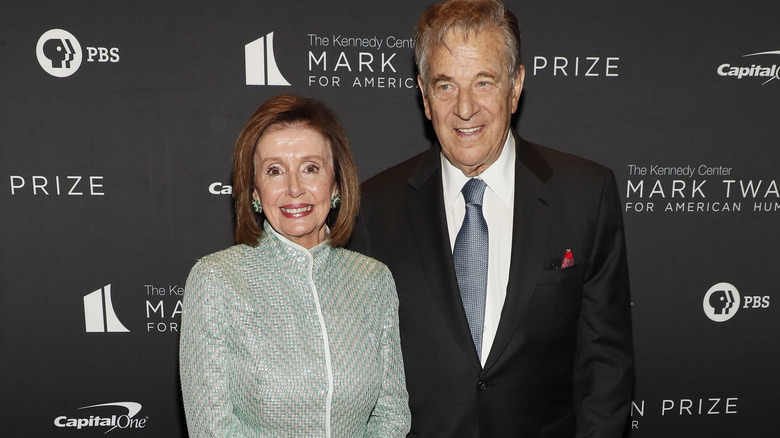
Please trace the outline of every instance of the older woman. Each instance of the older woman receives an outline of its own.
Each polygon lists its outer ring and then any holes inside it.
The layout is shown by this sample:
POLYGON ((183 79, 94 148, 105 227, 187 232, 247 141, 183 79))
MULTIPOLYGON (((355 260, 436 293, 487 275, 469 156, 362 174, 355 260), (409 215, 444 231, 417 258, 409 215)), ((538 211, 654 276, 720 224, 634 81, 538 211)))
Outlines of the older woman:
POLYGON ((190 436, 271 437, 405 437, 410 421, 398 332, 397 299, 392 275, 382 263, 342 248, 349 238, 359 206, 359 185, 347 138, 334 113, 317 100, 282 94, 265 102, 249 120, 239 137, 233 155, 237 245, 202 258, 192 269, 186 285, 180 347, 180 368, 184 405, 190 436))

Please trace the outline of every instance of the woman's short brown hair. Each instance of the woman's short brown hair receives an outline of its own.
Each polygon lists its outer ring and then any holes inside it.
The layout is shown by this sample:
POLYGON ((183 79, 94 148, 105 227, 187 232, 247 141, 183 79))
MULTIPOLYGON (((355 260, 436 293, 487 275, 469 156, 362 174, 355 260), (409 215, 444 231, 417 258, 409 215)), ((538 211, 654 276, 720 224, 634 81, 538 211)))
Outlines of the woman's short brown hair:
POLYGON ((315 99, 288 94, 283 94, 265 101, 250 118, 239 135, 233 154, 233 195, 235 203, 236 227, 235 242, 256 246, 263 231, 262 225, 265 215, 253 212, 251 204, 255 178, 255 152, 260 139, 267 131, 292 126, 303 126, 315 130, 326 140, 333 158, 335 181, 341 197, 340 207, 331 211, 327 221, 330 231, 330 244, 334 246, 344 246, 350 238, 359 208, 360 197, 358 176, 346 134, 334 112, 323 103, 315 99))

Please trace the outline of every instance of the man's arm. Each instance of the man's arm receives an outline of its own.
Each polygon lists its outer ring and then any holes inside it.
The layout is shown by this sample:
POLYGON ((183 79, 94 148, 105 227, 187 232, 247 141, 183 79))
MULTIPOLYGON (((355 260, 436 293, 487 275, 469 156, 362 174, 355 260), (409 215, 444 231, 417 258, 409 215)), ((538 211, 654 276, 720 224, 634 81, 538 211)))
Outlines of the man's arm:
POLYGON ((577 325, 577 346, 574 376, 574 399, 577 416, 577 437, 617 438, 624 435, 628 423, 633 384, 633 355, 629 283, 621 205, 613 172, 608 171, 604 182, 594 237, 593 253, 586 274, 583 290, 582 305, 577 325))

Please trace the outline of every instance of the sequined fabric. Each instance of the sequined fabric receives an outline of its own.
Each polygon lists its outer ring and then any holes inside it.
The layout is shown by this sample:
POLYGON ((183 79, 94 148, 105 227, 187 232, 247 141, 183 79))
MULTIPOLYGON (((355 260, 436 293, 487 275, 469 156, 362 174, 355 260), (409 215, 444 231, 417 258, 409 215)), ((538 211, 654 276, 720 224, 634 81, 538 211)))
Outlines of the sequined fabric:
POLYGON ((398 302, 391 273, 383 264, 353 252, 323 244, 307 250, 283 238, 267 225, 258 247, 238 245, 205 257, 194 266, 186 283, 180 345, 180 374, 188 430, 191 437, 404 437, 409 429, 410 420, 398 331, 398 302))

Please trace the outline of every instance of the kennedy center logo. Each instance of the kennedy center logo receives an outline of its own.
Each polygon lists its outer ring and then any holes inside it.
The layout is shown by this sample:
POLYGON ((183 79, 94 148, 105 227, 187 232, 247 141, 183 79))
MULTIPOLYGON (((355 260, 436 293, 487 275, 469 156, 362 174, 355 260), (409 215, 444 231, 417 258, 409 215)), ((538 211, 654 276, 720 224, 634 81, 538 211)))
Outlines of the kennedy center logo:
POLYGON ((273 41, 273 31, 256 40, 245 45, 246 81, 246 85, 270 85, 289 86, 291 85, 282 75, 275 61, 273 41))
POLYGON ((109 332, 130 332, 118 319, 113 308, 111 296, 111 285, 109 284, 83 297, 85 318, 85 324, 86 332, 98 332, 102 333, 109 332))

